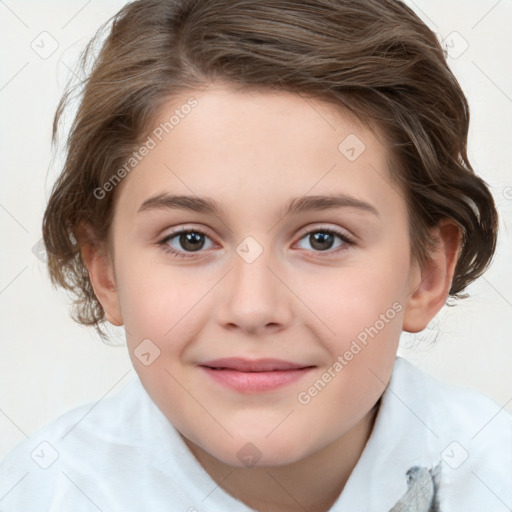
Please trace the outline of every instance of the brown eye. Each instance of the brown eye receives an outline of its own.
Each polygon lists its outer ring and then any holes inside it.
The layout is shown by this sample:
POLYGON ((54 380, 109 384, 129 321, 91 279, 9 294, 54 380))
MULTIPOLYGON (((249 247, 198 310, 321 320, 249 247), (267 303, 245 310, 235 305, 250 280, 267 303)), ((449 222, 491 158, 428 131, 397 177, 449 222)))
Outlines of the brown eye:
POLYGON ((188 256, 188 253, 193 253, 198 252, 205 248, 211 248, 212 244, 210 238, 204 233, 198 230, 181 230, 166 237, 161 243, 163 245, 172 253, 177 255, 188 256), (205 247, 209 241, 211 245, 205 247))
POLYGON ((338 248, 342 249, 354 244, 351 238, 346 234, 330 229, 318 229, 307 232, 300 241, 306 241, 310 247, 306 247, 302 246, 301 248, 314 251, 315 252, 336 252, 338 248))
POLYGON ((323 251, 332 248, 335 238, 332 233, 322 232, 317 232, 309 235, 309 241, 312 247, 317 250, 323 251))
POLYGON ((189 251, 196 251, 202 249, 205 244, 204 235, 196 232, 183 232, 178 237, 179 243, 184 250, 189 251))

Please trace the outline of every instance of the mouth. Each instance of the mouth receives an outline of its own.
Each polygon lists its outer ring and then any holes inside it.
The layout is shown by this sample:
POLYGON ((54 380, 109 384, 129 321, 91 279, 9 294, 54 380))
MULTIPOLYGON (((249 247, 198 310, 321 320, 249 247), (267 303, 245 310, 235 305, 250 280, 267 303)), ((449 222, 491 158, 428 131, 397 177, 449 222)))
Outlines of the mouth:
POLYGON ((255 393, 274 390, 293 383, 300 379, 310 372, 315 366, 274 359, 265 359, 251 360, 240 358, 227 358, 208 361, 198 365, 213 381, 240 392, 255 393))

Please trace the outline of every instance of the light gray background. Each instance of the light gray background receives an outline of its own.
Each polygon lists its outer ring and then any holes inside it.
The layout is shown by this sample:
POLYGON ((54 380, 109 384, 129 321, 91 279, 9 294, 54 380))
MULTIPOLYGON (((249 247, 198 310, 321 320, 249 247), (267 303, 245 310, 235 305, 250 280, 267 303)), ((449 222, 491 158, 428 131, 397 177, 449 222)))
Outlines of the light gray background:
MULTIPOLYGON (((10 0, 0 2, 1 75, 0 82, 0 103, 2 111, 0 215, 1 245, 0 285, 0 459, 15 444, 66 410, 84 402, 97 401, 118 390, 135 374, 123 345, 122 330, 117 331, 116 348, 103 344, 92 329, 80 327, 69 318, 67 295, 51 288, 44 263, 32 251, 41 237, 40 225, 46 201, 58 171, 60 157, 51 164, 50 130, 55 107, 77 61, 77 56, 98 27, 126 3, 120 0, 58 1, 35 2, 10 0)), ((404 335, 399 353, 434 375, 446 381, 481 390, 512 412, 512 337, 510 331, 512 312, 512 274, 510 267, 512 252, 512 146, 510 124, 512 116, 512 0, 417 0, 407 2, 446 45, 450 54, 449 63, 469 100, 471 116, 469 156, 473 166, 491 186, 500 211, 501 237, 496 257, 489 271, 467 290, 472 296, 454 308, 445 308, 426 331, 415 336, 404 335), (430 343, 437 335, 437 344, 430 343)))

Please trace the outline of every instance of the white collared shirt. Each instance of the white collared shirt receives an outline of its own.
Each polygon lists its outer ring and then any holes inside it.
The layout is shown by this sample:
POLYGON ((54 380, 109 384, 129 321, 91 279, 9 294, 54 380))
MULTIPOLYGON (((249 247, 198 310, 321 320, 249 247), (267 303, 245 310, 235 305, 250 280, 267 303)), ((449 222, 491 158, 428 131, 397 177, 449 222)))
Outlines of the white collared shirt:
MULTIPOLYGON (((222 490, 197 461, 177 432, 147 394, 138 377, 134 377, 120 392, 101 401, 91 409, 93 403, 80 406, 62 415, 15 446, 0 465, 0 512, 161 512, 253 512, 248 507, 222 490)), ((372 433, 354 470, 330 512, 389 512, 408 490, 406 471, 415 466, 431 469, 440 463, 440 483, 437 495, 441 512, 504 512, 512 510, 512 415, 484 394, 439 382, 401 357, 397 357, 390 382, 385 391, 372 433)), ((416 508, 409 506, 403 512, 415 512, 416 508)))

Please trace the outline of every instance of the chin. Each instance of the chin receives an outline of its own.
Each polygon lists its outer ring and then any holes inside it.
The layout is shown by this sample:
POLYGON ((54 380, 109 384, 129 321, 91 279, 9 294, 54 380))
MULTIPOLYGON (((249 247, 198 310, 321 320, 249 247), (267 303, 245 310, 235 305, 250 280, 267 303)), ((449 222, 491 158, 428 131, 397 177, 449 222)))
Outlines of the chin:
POLYGON ((208 450, 211 455, 220 461, 231 466, 241 468, 282 466, 295 463, 308 455, 303 446, 298 442, 290 442, 286 443, 284 439, 280 439, 277 437, 273 440, 252 441, 238 440, 233 442, 230 446, 220 450, 218 444, 213 451, 208 450))

